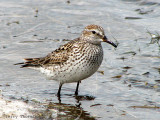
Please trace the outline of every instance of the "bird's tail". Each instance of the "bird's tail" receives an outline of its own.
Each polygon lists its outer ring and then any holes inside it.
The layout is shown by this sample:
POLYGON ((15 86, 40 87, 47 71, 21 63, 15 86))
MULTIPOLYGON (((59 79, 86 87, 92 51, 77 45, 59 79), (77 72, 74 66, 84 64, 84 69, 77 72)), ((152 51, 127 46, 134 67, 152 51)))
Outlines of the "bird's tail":
POLYGON ((23 59, 27 62, 23 62, 14 64, 15 65, 21 65, 21 68, 26 67, 40 67, 40 66, 39 62, 38 62, 40 58, 25 58, 23 59))

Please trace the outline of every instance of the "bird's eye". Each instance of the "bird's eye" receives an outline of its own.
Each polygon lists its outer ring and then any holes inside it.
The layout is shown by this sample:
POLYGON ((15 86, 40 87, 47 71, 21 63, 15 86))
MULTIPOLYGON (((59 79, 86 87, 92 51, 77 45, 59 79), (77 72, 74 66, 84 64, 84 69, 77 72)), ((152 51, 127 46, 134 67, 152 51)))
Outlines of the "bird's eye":
POLYGON ((91 32, 94 34, 96 34, 96 32, 94 31, 91 32))

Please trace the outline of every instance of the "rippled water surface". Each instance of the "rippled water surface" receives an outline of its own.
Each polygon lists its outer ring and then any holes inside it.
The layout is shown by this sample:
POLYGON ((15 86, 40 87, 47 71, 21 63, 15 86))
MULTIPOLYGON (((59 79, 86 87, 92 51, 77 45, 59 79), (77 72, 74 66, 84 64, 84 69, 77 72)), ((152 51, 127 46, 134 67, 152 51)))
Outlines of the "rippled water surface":
MULTIPOLYGON (((3 96, 9 99, 15 99, 26 100, 32 103, 37 102, 49 109, 58 109, 62 113, 55 117, 59 119, 93 119, 104 120, 108 119, 117 120, 158 120, 160 117, 160 46, 159 37, 152 39, 153 35, 159 36, 160 32, 160 4, 159 0, 98 0, 76 0, 72 1, 62 0, 41 0, 37 1, 25 0, 1 0, 0 5, 0 86, 3 96), (103 27, 108 38, 118 44, 118 48, 116 49, 107 44, 103 43, 104 55, 104 59, 99 71, 104 71, 104 75, 98 72, 89 78, 80 83, 79 96, 74 96, 74 92, 76 87, 76 83, 64 84, 62 91, 61 103, 55 95, 58 88, 58 82, 47 80, 44 75, 36 71, 28 69, 23 69, 13 65, 18 62, 22 62, 23 58, 30 57, 39 57, 44 56, 58 47, 66 43, 68 39, 73 39, 79 36, 84 27, 90 24, 96 24, 103 27)), ((49 117, 49 112, 45 111, 43 118, 47 119, 51 119, 55 116, 49 117)), ((42 119, 40 116, 35 119, 42 119)))

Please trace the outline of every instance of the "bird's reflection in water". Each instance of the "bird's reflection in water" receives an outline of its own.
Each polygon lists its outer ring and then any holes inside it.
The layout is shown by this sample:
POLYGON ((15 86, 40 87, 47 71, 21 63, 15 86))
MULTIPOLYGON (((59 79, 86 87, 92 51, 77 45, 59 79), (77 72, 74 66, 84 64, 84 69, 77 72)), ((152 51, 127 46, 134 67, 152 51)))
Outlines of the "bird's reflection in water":
POLYGON ((47 108, 47 110, 55 110, 59 111, 57 113, 56 119, 78 119, 91 120, 95 120, 96 118, 92 116, 86 111, 85 112, 81 106, 81 101, 87 100, 88 101, 96 99, 94 98, 96 97, 86 95, 82 96, 84 95, 77 95, 77 96, 69 94, 65 94, 65 96, 69 96, 73 97, 76 101, 76 104, 74 105, 72 104, 62 103, 63 100, 61 101, 62 98, 61 97, 57 97, 59 102, 57 103, 52 102, 48 103, 47 108))
MULTIPOLYGON (((90 115, 88 111, 83 110, 82 105, 83 102, 81 101, 91 101, 95 99, 95 97, 94 96, 84 95, 65 94, 63 94, 59 97, 57 97, 58 102, 56 102, 54 98, 54 100, 51 100, 44 104, 44 105, 46 109, 47 110, 43 111, 42 116, 37 116, 38 120, 45 119, 51 118, 51 120, 55 119, 62 120, 60 119, 69 120, 76 119, 76 120, 80 119, 85 120, 95 120, 96 118, 90 115), (70 101, 76 101, 71 103, 70 102, 70 101), (67 103, 68 102, 70 103, 67 103)), ((56 95, 55 93, 51 93, 47 91, 47 93, 45 90, 45 94, 51 94, 55 99, 56 95)))

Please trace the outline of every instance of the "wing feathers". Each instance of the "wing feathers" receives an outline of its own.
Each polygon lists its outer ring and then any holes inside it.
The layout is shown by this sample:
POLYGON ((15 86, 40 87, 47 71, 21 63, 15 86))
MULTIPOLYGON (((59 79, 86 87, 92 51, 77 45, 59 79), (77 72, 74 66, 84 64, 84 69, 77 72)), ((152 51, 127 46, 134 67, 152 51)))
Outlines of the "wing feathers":
POLYGON ((76 39, 71 41, 57 49, 49 54, 45 57, 37 58, 25 58, 23 59, 27 62, 18 63, 14 65, 19 65, 19 64, 23 65, 20 67, 36 67, 45 66, 49 66, 55 64, 60 64, 67 61, 69 57, 71 52, 72 52, 74 46, 74 42, 75 43, 80 39, 78 38, 76 39))

